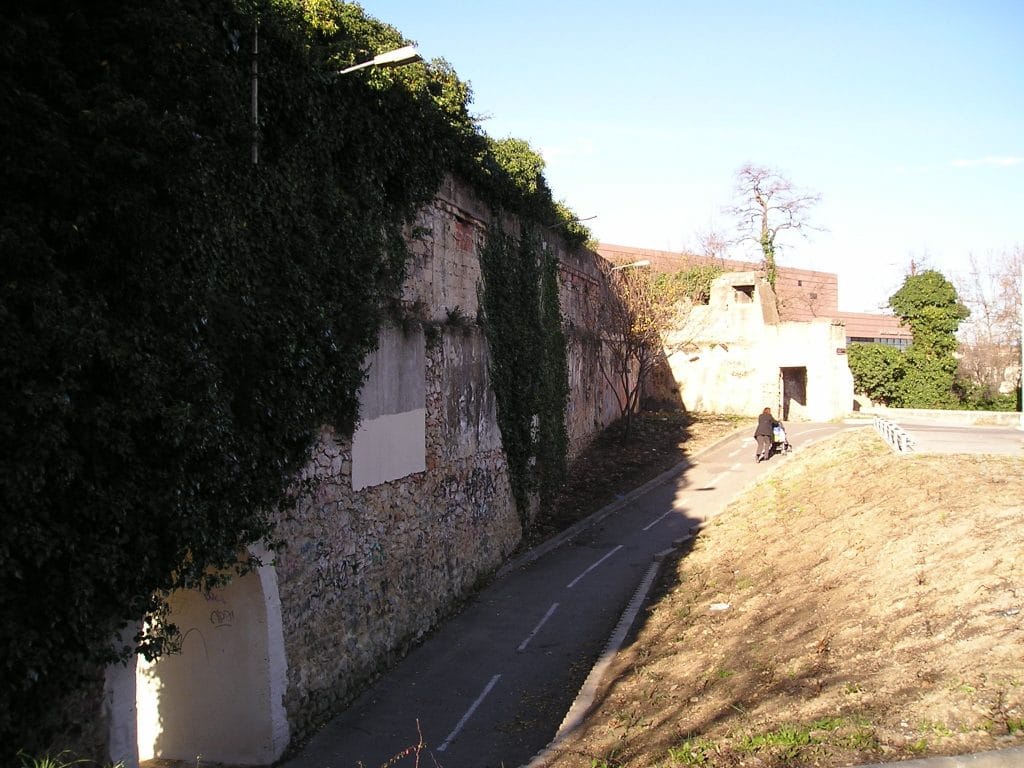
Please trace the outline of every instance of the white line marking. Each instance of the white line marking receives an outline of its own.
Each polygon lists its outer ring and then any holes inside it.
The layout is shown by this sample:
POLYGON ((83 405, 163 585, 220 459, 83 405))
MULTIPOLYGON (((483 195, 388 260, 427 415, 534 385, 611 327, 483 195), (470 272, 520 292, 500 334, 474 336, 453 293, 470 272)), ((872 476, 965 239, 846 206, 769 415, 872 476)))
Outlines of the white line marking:
POLYGON ((670 508, 670 509, 654 520, 642 529, 643 531, 647 531, 663 520, 666 517, 675 511, 675 508, 670 508))
POLYGON ((719 481, 728 474, 731 470, 726 471, 722 472, 712 478, 703 488, 707 488, 710 489, 716 487, 719 481))
POLYGON ((544 752, 550 755, 548 751, 557 743, 564 740, 567 733, 575 729, 581 722, 593 703, 597 693, 600 682, 618 651, 622 646, 659 569, 659 564, 656 562, 651 564, 629 603, 601 656, 591 670, 580 691, 565 717, 556 735, 555 740, 544 752))
POLYGON ((489 693, 500 678, 501 674, 494 675, 482 692, 473 703, 453 730, 441 745, 437 747, 437 752, 444 752, 450 744, 455 738, 478 707, 489 693))
POLYGON ((719 482, 728 475, 733 472, 739 471, 743 465, 739 463, 735 463, 732 467, 714 476, 705 484, 701 486, 699 490, 710 490, 716 488, 719 482))
POLYGON ((536 626, 518 647, 516 652, 522 652, 537 633, 546 622, 553 614, 560 604, 555 602, 536 626))
POLYGON ((602 562, 611 556, 624 546, 622 545, 618 545, 605 555, 585 570, 571 582, 567 586, 567 588, 572 588, 586 575, 592 570, 599 566, 602 562))

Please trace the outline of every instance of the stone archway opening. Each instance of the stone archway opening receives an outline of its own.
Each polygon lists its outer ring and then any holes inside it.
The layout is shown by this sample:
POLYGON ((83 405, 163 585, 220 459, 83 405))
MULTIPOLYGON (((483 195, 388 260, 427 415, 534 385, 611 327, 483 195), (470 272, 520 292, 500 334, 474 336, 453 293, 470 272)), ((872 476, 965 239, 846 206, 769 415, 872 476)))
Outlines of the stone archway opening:
POLYGON ((139 658, 136 673, 137 740, 139 761, 155 759, 195 761, 200 754, 204 760, 235 765, 269 765, 280 757, 288 743, 288 726, 283 704, 286 668, 276 576, 273 566, 265 565, 206 594, 196 590, 181 590, 170 595, 170 620, 179 627, 182 638, 181 652, 151 663, 139 658))

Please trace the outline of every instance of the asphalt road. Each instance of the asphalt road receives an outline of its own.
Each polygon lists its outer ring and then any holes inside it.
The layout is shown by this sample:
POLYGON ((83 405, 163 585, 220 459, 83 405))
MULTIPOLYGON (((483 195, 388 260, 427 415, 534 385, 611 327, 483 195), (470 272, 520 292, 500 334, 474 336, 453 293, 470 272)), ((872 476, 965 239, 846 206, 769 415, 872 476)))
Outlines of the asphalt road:
MULTIPOLYGON (((525 764, 551 741, 656 556, 687 536, 691 527, 720 513, 730 500, 778 462, 790 458, 782 454, 763 464, 754 463, 754 439, 745 431, 729 437, 696 456, 693 463, 666 480, 627 497, 616 512, 596 515, 573 536, 553 547, 543 547, 509 567, 456 616, 449 620, 322 730, 303 749, 283 764, 283 768, 378 768, 422 740, 441 768, 509 768, 525 764)), ((847 426, 833 424, 789 424, 787 438, 796 451, 847 426)), ((424 753, 418 764, 434 766, 429 755, 424 753)), ((397 765, 413 765, 411 757, 397 765)))
POLYGON ((914 453, 959 453, 992 454, 1024 456, 1024 430, 1018 427, 1004 426, 956 426, 917 419, 896 418, 891 420, 906 431, 914 441, 914 453))

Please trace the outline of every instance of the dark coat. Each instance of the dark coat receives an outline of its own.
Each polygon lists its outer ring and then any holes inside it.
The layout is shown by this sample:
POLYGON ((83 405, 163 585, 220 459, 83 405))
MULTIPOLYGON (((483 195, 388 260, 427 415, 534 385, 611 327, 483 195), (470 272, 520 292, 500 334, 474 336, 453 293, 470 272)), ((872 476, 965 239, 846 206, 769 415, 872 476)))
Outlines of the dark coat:
POLYGON ((763 413, 759 415, 757 427, 754 436, 756 437, 760 435, 769 436, 773 436, 773 428, 779 424, 769 413, 763 413))

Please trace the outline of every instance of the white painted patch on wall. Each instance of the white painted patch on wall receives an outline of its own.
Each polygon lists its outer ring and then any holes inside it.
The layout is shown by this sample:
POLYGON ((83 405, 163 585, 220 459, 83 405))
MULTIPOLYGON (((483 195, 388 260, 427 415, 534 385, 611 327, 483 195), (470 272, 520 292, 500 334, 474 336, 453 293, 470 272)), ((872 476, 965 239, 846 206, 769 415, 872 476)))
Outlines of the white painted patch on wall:
POLYGON ((371 420, 364 420, 354 434, 352 452, 352 489, 358 490, 401 478, 413 473, 425 471, 425 408, 401 413, 383 415, 371 420))
POLYGON ((425 339, 422 331, 406 333, 394 328, 383 328, 380 334, 378 349, 368 359, 368 376, 360 394, 360 424, 353 435, 352 454, 352 488, 357 491, 426 470, 426 444, 425 433, 426 411, 425 339))

